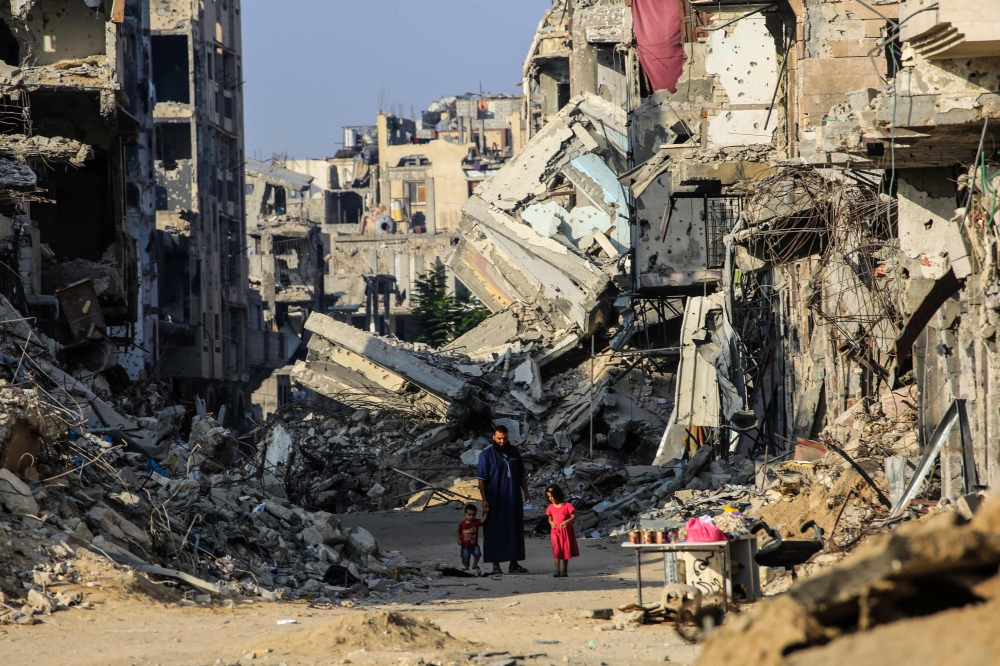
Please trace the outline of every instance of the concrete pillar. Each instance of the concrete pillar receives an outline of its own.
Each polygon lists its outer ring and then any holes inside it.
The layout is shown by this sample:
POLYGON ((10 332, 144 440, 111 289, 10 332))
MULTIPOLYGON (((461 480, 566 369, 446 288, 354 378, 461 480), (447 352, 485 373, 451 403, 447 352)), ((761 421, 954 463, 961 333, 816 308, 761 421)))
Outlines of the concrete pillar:
POLYGON ((426 234, 431 235, 436 234, 437 227, 436 220, 435 191, 434 180, 432 176, 425 179, 425 183, 426 213, 426 234))

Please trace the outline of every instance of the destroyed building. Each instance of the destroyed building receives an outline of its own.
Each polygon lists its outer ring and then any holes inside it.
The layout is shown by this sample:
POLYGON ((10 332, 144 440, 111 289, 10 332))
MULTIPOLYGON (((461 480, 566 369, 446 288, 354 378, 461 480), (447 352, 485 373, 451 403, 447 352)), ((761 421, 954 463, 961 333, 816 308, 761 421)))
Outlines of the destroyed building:
POLYGON ((251 332, 250 336, 252 369, 253 405, 261 407, 261 416, 266 416, 288 400, 291 387, 287 363, 299 348, 304 334, 303 326, 310 313, 323 309, 326 258, 321 224, 302 216, 294 203, 305 201, 313 178, 272 163, 265 163, 250 159, 245 166, 247 226, 246 250, 249 263, 251 332), (259 325, 260 333, 254 328, 259 325))
POLYGON ((171 380, 179 393, 191 398, 199 394, 216 414, 223 404, 241 419, 250 408, 249 382, 251 366, 248 344, 249 319, 244 202, 244 169, 240 1, 193 3, 182 0, 152 0, 150 4, 156 141, 156 214, 159 248, 160 376, 171 380))
MULTIPOLYGON (((336 313, 339 318, 367 329, 372 316, 385 320, 386 329, 402 340, 414 340, 417 332, 409 321, 413 306, 411 298, 417 278, 439 262, 446 263, 456 241, 462 206, 476 187, 505 163, 521 144, 520 99, 515 96, 490 95, 478 96, 467 95, 435 101, 418 122, 382 111, 375 126, 345 128, 345 148, 326 160, 283 159, 282 165, 313 177, 309 190, 290 204, 310 219, 322 223, 327 261, 324 291, 327 301, 324 311, 336 313), (369 313, 370 278, 376 276, 383 286, 376 287, 380 311, 369 313)), ((448 269, 449 291, 461 293, 465 288, 448 269)))
MULTIPOLYGON (((304 386, 348 402, 361 393, 404 395, 411 412, 427 411, 459 421, 485 415, 467 396, 488 404, 491 417, 513 421, 528 452, 592 447, 610 461, 636 456, 662 466, 688 459, 708 443, 721 462, 714 473, 680 480, 693 490, 712 486, 749 460, 781 460, 802 448, 841 453, 856 466, 867 466, 893 517, 920 493, 949 501, 991 483, 998 453, 989 435, 996 419, 990 407, 994 321, 989 222, 995 212, 989 126, 996 67, 985 32, 957 29, 968 16, 953 7, 890 2, 716 3, 659 4, 637 0, 630 3, 560 2, 544 16, 526 62, 525 147, 474 190, 465 205, 449 267, 495 315, 434 355, 419 347, 375 348, 361 341, 349 348, 318 319, 305 326, 323 330, 294 374, 304 386), (451 378, 435 386, 417 359, 451 378)), ((836 538, 855 544, 862 531, 836 538)))
POLYGON ((3 61, 0 71, 5 127, 0 153, 5 161, 3 209, 0 213, 0 243, 5 276, 3 291, 23 314, 36 317, 42 329, 66 346, 63 353, 73 373, 104 391, 109 387, 102 374, 123 371, 134 380, 152 375, 156 357, 156 274, 148 269, 155 254, 151 133, 149 16, 145 2, 90 3, 50 0, 8 3, 0 9, 3 61))

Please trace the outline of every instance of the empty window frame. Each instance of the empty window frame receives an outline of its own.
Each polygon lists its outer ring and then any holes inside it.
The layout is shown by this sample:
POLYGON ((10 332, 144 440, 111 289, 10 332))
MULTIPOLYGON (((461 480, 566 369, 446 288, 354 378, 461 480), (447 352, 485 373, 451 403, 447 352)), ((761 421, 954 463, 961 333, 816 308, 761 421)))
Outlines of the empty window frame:
POLYGON ((404 183, 406 198, 410 205, 420 205, 426 203, 426 187, 424 182, 420 181, 409 181, 404 183))
POLYGON ((157 102, 174 102, 186 104, 190 102, 188 39, 186 35, 152 35, 151 42, 153 80, 157 102))
POLYGON ((156 159, 165 162, 173 162, 192 158, 192 146, 190 124, 183 122, 163 122, 155 124, 156 138, 156 159))

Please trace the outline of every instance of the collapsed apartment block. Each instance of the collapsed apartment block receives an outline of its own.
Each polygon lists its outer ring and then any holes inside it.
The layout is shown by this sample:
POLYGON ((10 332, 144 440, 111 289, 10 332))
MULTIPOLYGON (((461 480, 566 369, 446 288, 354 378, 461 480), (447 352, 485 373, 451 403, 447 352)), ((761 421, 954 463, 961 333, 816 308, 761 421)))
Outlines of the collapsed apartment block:
POLYGON ((71 0, 15 1, 0 7, 0 39, 3 57, 0 73, 4 133, 0 142, 6 193, 0 217, 4 293, 23 315, 36 317, 39 327, 63 345, 59 353, 73 374, 102 390, 109 389, 108 377, 123 371, 134 380, 151 376, 156 360, 156 274, 147 270, 153 252, 152 109, 149 103, 150 71, 149 14, 145 2, 85 3, 71 0))
POLYGON ((171 380, 177 393, 189 398, 199 395, 216 414, 223 405, 241 418, 250 412, 249 382, 251 365, 264 360, 250 358, 248 342, 250 327, 244 206, 244 169, 240 1, 193 3, 183 0, 152 0, 150 4, 156 143, 156 219, 159 247, 160 376, 171 380))

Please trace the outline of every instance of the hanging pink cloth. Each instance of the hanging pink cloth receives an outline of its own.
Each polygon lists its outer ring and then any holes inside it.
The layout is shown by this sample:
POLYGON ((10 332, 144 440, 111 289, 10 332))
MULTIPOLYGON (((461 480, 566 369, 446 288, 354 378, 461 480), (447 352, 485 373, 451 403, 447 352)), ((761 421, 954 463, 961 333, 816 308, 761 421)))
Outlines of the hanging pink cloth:
POLYGON ((687 521, 686 526, 688 542, 696 542, 700 543, 726 541, 727 539, 724 533, 720 530, 709 520, 702 520, 698 518, 692 518, 687 521))
POLYGON ((644 72, 649 79, 654 91, 666 89, 674 93, 684 65, 681 18, 678 0, 633 0, 631 6, 638 56, 644 72))

